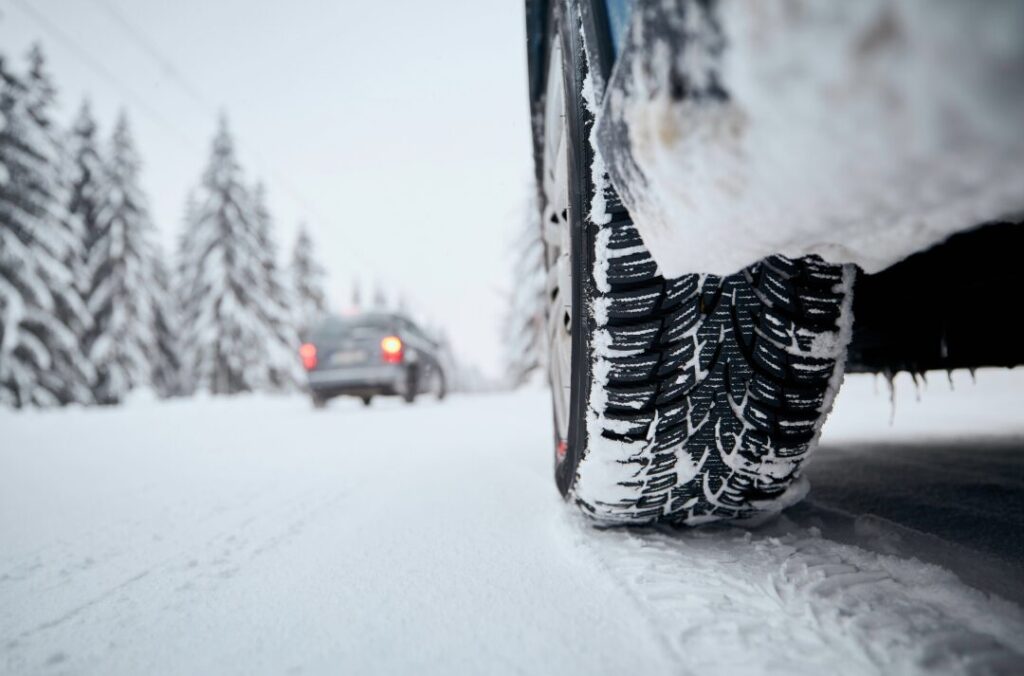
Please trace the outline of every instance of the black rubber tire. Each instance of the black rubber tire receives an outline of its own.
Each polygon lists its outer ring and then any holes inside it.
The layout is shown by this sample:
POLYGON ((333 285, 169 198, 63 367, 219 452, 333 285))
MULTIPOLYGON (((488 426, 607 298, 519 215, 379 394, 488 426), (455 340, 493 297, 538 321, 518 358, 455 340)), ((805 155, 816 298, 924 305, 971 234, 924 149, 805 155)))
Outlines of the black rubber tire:
POLYGON ((593 149, 589 141, 593 117, 581 97, 587 67, 576 4, 554 2, 549 38, 561 40, 567 111, 573 280, 572 361, 569 433, 563 461, 556 461, 555 480, 562 494, 601 521, 633 523, 665 522, 694 524, 721 519, 745 519, 773 512, 802 497, 806 483, 798 481, 803 463, 814 446, 841 380, 849 329, 853 267, 827 264, 816 258, 790 260, 776 255, 729 277, 693 274, 674 279, 663 278, 612 188, 603 191, 611 221, 598 225, 591 219, 593 149), (594 265, 603 258, 607 267, 594 265))
POLYGON ((435 376, 440 380, 436 395, 437 401, 443 401, 447 395, 447 382, 443 373, 439 368, 435 376))
POLYGON ((410 404, 414 402, 418 393, 419 383, 418 372, 415 367, 409 367, 406 373, 406 382, 402 394, 403 401, 410 404))

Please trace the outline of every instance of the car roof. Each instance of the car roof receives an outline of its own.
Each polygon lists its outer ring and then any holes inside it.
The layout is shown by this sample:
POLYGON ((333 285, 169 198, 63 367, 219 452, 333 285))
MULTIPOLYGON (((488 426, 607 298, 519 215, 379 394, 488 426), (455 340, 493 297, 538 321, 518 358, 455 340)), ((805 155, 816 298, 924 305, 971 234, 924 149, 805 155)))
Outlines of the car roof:
POLYGON ((416 327, 415 323, 405 315, 387 312, 365 312, 356 314, 340 315, 333 315, 326 318, 317 325, 316 329, 351 327, 368 326, 381 326, 405 323, 416 327))

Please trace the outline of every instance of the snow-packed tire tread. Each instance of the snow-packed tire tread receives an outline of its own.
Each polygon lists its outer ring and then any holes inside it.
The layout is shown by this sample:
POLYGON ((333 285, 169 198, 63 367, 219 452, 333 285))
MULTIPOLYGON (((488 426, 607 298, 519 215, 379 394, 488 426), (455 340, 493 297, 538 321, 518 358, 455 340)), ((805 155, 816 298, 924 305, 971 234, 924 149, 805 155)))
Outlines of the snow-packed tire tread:
POLYGON ((605 380, 591 385, 604 388, 604 410, 592 412, 591 436, 598 431, 603 441, 627 445, 633 450, 622 463, 622 487, 630 487, 632 497, 606 502, 575 495, 582 508, 600 518, 628 522, 697 522, 753 516, 782 495, 797 476, 830 405, 845 346, 841 336, 852 278, 850 270, 812 258, 792 260, 776 255, 731 276, 691 275, 669 280, 657 274, 642 278, 635 271, 657 269, 627 215, 620 211, 607 225, 587 227, 611 230, 608 237, 595 236, 595 246, 629 251, 628 256, 594 250, 594 259, 607 261, 596 269, 594 300, 605 308, 604 322, 596 327, 609 335, 602 354, 593 355, 607 364, 605 380))
POLYGON ((602 84, 590 76, 579 7, 573 2, 551 4, 552 41, 563 45, 567 105, 563 118, 569 138, 570 218, 573 249, 573 361, 567 446, 557 445, 555 474, 560 490, 587 512, 604 521, 626 523, 677 522, 693 524, 719 519, 747 518, 782 507, 799 493, 801 484, 794 484, 827 414, 840 380, 849 334, 853 269, 810 258, 792 260, 776 255, 729 276, 693 274, 664 279, 607 175, 591 176, 594 166, 603 167, 592 130, 602 84))

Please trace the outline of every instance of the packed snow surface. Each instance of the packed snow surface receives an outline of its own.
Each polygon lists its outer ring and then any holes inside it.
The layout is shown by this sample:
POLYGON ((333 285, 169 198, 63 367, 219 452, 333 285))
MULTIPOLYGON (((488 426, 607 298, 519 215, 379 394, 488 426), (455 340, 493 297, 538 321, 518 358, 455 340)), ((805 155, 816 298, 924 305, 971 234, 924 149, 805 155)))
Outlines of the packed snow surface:
POLYGON ((637 0, 633 23, 610 81, 598 130, 604 161, 648 248, 667 277, 697 272, 732 273, 766 256, 818 254, 835 263, 856 263, 871 273, 985 221, 1019 217, 1024 210, 1024 42, 1024 2, 1005 0, 977 3, 948 0, 867 0, 839 3, 829 0, 722 0, 716 4, 680 0, 637 0))
POLYGON ((410 405, 381 400, 368 409, 344 400, 315 412, 303 398, 245 396, 160 403, 137 397, 122 408, 0 413, 0 674, 500 673, 619 674, 739 673, 810 674, 1019 673, 1024 670, 1022 564, 1024 425, 1018 413, 1024 373, 985 371, 974 386, 965 373, 953 389, 934 377, 917 400, 910 380, 896 382, 894 424, 886 382, 848 377, 811 468, 808 500, 756 531, 726 527, 692 530, 600 530, 557 496, 552 480, 549 394, 539 389, 410 405))

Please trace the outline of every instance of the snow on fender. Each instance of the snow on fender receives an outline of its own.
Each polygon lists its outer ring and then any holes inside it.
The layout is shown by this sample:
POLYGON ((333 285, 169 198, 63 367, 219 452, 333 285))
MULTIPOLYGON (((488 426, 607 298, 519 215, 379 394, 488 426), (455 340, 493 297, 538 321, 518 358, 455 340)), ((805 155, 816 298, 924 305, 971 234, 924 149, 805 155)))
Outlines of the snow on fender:
POLYGON ((611 78, 598 123, 598 142, 614 184, 652 254, 667 278, 695 272, 728 274, 774 253, 794 257, 817 254, 832 262, 852 262, 873 273, 965 229, 1024 209, 1024 76, 1024 3, 1008 0, 980 3, 922 0, 873 0, 838 4, 829 0, 696 3, 685 0, 637 0, 629 33, 611 78))

